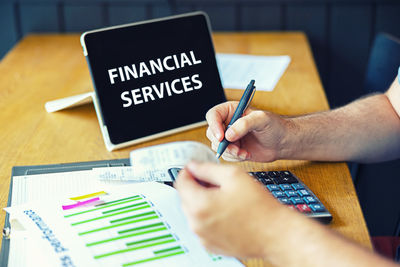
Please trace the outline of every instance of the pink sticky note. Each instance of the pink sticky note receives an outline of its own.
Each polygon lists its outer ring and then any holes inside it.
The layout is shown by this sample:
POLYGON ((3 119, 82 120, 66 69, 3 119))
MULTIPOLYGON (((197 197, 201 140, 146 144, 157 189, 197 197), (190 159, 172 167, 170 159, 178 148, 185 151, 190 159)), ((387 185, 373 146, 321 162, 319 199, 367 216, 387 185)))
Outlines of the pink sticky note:
POLYGON ((81 206, 94 202, 100 200, 100 198, 99 197, 95 197, 97 198, 93 198, 85 201, 80 202, 79 200, 77 203, 69 205, 63 205, 62 208, 63 210, 67 210, 75 208, 81 206))

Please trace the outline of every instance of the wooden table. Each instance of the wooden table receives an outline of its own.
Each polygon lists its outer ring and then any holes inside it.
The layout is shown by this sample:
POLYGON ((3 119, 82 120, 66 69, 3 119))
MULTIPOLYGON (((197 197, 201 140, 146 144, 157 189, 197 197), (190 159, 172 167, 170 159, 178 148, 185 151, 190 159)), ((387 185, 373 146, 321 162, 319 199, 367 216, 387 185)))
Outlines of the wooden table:
MULTIPOLYGON (((23 39, 0 63, 0 197, 1 208, 6 206, 12 165, 28 165, 124 158, 129 157, 129 152, 136 148, 180 140, 195 140, 209 144, 205 134, 206 126, 148 142, 113 152, 108 152, 104 145, 94 109, 91 104, 52 114, 47 113, 44 108, 44 102, 93 90, 89 73, 79 40, 79 35, 30 35, 23 39)), ((295 115, 330 109, 329 108, 305 34, 294 32, 290 33, 218 33, 213 35, 214 43, 217 52, 262 55, 290 55, 292 61, 273 92, 257 92, 252 102, 253 107, 287 115, 295 115)), ((263 164, 251 162, 240 163, 247 171, 264 170, 280 170, 289 169, 299 176, 318 196, 334 216, 330 227, 365 247, 372 248, 366 226, 349 172, 344 163, 328 163, 286 160, 263 164)), ((238 90, 225 90, 228 100, 238 100, 242 92, 238 90)), ((262 260, 249 260, 245 262, 250 266, 264 266, 262 260)), ((0 215, 0 221, 4 223, 5 211, 0 215)))

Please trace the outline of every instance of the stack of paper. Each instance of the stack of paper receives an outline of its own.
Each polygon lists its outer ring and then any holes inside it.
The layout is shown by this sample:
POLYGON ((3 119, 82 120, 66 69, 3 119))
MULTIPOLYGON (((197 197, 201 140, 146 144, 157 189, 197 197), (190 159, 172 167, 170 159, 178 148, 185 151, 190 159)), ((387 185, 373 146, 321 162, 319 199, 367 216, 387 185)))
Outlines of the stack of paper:
POLYGON ((157 166, 163 169, 172 166, 181 166, 191 159, 213 160, 213 153, 202 144, 181 142, 138 151, 132 154, 137 161, 142 161, 143 167, 135 175, 135 168, 127 167, 121 168, 115 167, 82 171, 20 176, 13 176, 12 207, 6 208, 9 215, 12 229, 9 260, 9 266, 124 266, 243 266, 237 259, 210 254, 204 249, 195 235, 189 228, 180 207, 179 197, 175 189, 161 183, 151 182, 137 182, 151 180, 152 176, 137 180, 138 173, 149 174, 144 170, 157 166), (151 153, 152 159, 147 158, 151 153))

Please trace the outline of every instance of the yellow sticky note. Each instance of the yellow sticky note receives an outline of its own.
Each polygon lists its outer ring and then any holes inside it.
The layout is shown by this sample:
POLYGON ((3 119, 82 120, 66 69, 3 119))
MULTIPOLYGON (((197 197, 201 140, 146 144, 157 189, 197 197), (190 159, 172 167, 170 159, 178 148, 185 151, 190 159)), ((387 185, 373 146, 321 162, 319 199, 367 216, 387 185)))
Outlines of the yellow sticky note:
POLYGON ((101 192, 97 192, 93 193, 80 196, 74 197, 72 197, 69 199, 77 201, 80 200, 93 197, 101 195, 108 194, 104 191, 99 191, 101 192))

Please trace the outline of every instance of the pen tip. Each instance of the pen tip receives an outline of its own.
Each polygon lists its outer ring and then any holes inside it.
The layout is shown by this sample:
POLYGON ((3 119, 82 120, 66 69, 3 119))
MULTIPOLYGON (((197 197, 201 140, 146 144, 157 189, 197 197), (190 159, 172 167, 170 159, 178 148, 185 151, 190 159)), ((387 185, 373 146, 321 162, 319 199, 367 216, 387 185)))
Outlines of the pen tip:
POLYGON ((219 159, 221 155, 222 154, 217 153, 216 156, 217 159, 219 159))

